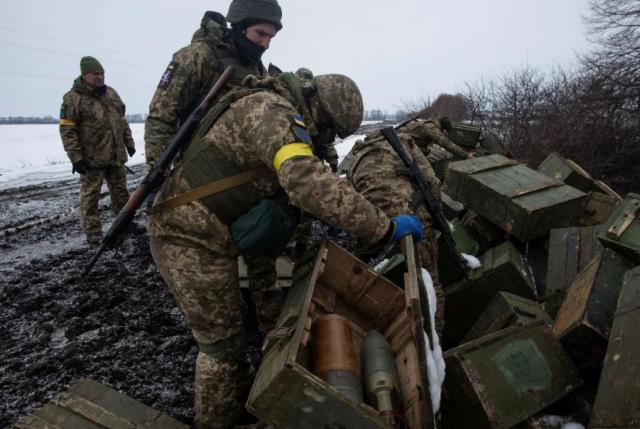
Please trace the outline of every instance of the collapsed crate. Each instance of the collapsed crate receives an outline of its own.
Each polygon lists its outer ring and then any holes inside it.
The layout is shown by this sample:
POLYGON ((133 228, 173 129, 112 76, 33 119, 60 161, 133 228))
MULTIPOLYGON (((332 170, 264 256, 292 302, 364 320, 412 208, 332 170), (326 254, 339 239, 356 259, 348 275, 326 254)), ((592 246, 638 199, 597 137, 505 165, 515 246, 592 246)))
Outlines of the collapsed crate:
POLYGON ((554 319, 566 294, 568 287, 579 273, 596 257, 602 254, 603 248, 596 237, 597 227, 571 227, 551 230, 550 234, 546 282, 546 296, 544 300, 544 308, 554 319))
POLYGON ((586 194, 557 180, 552 179, 517 162, 499 154, 450 163, 444 189, 450 196, 520 240, 524 241, 546 236, 552 228, 573 226, 582 214, 586 194))
POLYGON ((603 370, 601 375, 596 399, 589 426, 590 429, 619 428, 635 428, 640 427, 640 339, 637 334, 640 326, 640 266, 626 273, 618 301, 603 370))
POLYGON ((90 379, 84 379, 67 391, 62 393, 33 414, 22 419, 14 425, 14 429, 42 429, 46 428, 67 429, 135 428, 164 429, 188 429, 189 426, 180 422, 115 390, 90 379))
POLYGON ((445 353, 447 373, 443 389, 442 420, 444 429, 473 428, 477 429, 492 428, 509 428, 531 416, 570 392, 581 384, 577 371, 548 326, 541 321, 522 327, 512 327, 462 345, 445 353))
POLYGON ((352 343, 358 366, 362 365, 360 358, 364 337, 372 329, 378 329, 390 343, 400 379, 401 414, 410 429, 431 428, 433 419, 426 372, 425 342, 417 275, 413 248, 404 251, 407 270, 404 276, 406 293, 334 243, 328 241, 323 244, 316 258, 313 270, 302 280, 295 282, 289 293, 276 326, 265 343, 264 356, 249 397, 247 408, 262 420, 276 427, 287 428, 320 428, 324 427, 367 428, 388 428, 376 409, 367 404, 354 402, 312 372, 313 335, 312 326, 320 316, 334 314, 347 319, 352 333, 352 343))

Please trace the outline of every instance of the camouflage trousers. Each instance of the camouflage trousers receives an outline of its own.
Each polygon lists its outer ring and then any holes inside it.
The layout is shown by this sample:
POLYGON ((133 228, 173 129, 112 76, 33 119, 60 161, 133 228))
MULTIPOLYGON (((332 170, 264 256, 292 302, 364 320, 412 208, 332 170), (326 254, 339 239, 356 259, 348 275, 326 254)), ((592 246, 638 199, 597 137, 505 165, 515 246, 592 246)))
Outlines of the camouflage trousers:
MULTIPOLYGON (((174 226, 161 223, 156 215, 152 217, 149 225, 151 252, 160 272, 185 316, 194 337, 201 347, 196 361, 195 384, 195 396, 196 426, 200 428, 231 428, 242 411, 256 370, 247 359, 246 339, 248 327, 247 320, 256 320, 260 334, 265 335, 274 325, 284 299, 281 291, 276 286, 275 262, 267 258, 247 260, 249 283, 249 295, 253 304, 248 305, 239 285, 238 266, 238 253, 229 242, 227 229, 216 220, 200 230, 212 232, 209 228, 219 229, 219 234, 207 234, 185 231, 185 226, 174 226), (250 308, 254 303, 256 312, 253 316, 250 308)), ((186 228, 197 227, 203 225, 191 225, 186 228)), ((206 221, 202 216, 199 221, 206 221)), ((180 208, 171 211, 179 212, 180 208)))
POLYGON ((85 174, 80 177, 81 188, 80 193, 80 207, 83 227, 87 235, 102 235, 102 230, 98 206, 103 181, 106 180, 111 200, 112 209, 115 215, 123 208, 129 197, 127 189, 126 172, 124 165, 119 165, 106 168, 92 168, 85 174))

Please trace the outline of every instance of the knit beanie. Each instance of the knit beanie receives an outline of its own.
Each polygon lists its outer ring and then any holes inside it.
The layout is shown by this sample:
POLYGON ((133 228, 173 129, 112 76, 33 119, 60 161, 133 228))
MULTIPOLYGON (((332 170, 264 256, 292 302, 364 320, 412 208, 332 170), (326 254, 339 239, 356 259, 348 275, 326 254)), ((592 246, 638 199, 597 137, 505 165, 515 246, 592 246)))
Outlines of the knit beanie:
POLYGON ((99 72, 104 74, 104 70, 100 62, 95 58, 90 56, 82 57, 80 62, 81 76, 91 73, 99 72))

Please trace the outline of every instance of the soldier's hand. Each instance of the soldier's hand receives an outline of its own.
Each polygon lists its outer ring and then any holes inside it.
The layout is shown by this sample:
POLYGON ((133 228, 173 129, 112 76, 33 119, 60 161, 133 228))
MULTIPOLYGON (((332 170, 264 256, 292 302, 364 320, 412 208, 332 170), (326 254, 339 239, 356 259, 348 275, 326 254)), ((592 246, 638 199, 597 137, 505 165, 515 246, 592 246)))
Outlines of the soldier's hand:
POLYGON ((413 215, 400 215, 393 218, 392 221, 395 227, 393 238, 395 242, 399 241, 402 237, 406 235, 411 234, 416 242, 418 242, 422 240, 424 236, 423 227, 422 223, 413 215))
POLYGON ((136 151, 135 147, 127 147, 127 152, 130 157, 132 157, 136 152, 136 151))
POLYGON ((84 160, 79 161, 72 164, 72 174, 76 172, 82 175, 86 174, 88 171, 88 166, 84 160))

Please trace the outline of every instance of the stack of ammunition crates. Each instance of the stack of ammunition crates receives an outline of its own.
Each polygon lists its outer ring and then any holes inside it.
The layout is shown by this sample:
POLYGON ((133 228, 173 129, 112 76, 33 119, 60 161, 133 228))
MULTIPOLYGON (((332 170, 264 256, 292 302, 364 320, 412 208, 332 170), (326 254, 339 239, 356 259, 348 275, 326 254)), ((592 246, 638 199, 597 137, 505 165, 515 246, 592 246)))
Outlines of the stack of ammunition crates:
MULTIPOLYGON (((451 275, 449 265, 440 260, 446 297, 444 343, 447 374, 443 392, 442 423, 445 428, 557 427, 544 425, 544 415, 555 415, 558 421, 577 421, 591 428, 618 427, 623 428, 640 427, 639 341, 637 334, 640 309, 640 195, 630 193, 624 200, 604 184, 594 179, 575 163, 553 153, 535 171, 505 156, 492 155, 449 163, 443 190, 465 208, 450 219, 458 248, 477 251, 483 267, 465 277, 451 275)), ((444 251, 438 257, 448 257, 444 251)))

